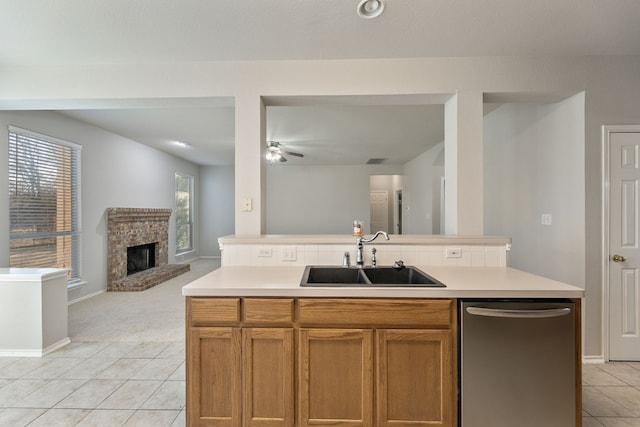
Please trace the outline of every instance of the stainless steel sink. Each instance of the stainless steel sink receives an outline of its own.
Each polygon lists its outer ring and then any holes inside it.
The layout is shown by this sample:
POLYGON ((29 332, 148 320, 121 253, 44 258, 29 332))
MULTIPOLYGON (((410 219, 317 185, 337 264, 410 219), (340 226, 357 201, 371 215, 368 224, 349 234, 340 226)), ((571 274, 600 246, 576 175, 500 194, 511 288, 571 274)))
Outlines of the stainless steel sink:
POLYGON ((320 287, 445 287, 445 285, 415 267, 409 266, 400 269, 391 267, 362 268, 331 266, 306 266, 300 285, 307 287, 311 286, 320 287))

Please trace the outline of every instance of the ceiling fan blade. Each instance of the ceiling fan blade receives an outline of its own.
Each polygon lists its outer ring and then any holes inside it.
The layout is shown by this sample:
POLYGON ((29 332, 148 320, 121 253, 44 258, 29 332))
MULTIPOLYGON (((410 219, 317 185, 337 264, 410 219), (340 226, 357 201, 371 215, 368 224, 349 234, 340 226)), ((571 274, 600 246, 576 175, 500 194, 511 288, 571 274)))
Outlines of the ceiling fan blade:
POLYGON ((281 150, 282 152, 292 156, 299 157, 301 158, 305 156, 304 155, 300 153, 285 150, 281 150))

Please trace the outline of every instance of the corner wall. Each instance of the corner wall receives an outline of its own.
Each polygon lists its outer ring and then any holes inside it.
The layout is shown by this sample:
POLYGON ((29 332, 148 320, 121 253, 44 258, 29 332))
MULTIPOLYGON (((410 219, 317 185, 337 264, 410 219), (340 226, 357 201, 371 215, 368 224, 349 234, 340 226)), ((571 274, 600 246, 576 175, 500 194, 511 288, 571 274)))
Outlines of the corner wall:
POLYGON ((484 154, 485 170, 484 215, 485 233, 489 235, 504 235, 512 237, 512 247, 509 257, 509 266, 572 284, 584 288, 585 205, 584 164, 584 94, 578 94, 562 102, 551 104, 505 104, 488 114, 484 121, 484 154), (552 214, 552 225, 541 225, 541 214, 552 214))
POLYGON ((218 242, 218 238, 234 234, 235 226, 234 217, 235 171, 233 166, 201 166, 200 216, 202 219, 200 223, 200 255, 204 257, 222 257, 218 242))

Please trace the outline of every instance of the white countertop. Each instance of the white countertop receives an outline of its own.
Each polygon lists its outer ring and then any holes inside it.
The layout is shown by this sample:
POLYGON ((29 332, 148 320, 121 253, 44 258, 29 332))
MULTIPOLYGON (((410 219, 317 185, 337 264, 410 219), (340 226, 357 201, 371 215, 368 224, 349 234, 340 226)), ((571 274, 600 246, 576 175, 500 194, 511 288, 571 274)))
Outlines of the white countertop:
POLYGON ((395 287, 391 288, 373 287, 301 287, 300 282, 305 266, 282 267, 278 266, 260 267, 249 266, 221 267, 183 287, 183 296, 226 296, 317 297, 375 297, 398 298, 584 298, 584 290, 578 287, 514 269, 503 267, 434 267, 416 265, 419 269, 445 284, 446 288, 395 287))
POLYGON ((67 276, 67 269, 51 268, 18 268, 12 267, 10 268, 0 268, 0 282, 30 281, 37 280, 45 280, 60 276, 67 276))

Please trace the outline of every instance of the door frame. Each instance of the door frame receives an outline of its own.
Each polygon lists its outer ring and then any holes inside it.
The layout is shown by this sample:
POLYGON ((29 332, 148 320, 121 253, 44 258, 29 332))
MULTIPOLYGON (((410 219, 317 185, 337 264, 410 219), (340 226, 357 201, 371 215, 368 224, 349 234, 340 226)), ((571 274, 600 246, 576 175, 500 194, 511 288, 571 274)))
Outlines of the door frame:
POLYGON ((394 222, 393 233, 396 234, 402 234, 402 225, 403 217, 402 213, 403 208, 400 204, 403 202, 402 197, 403 188, 402 187, 394 189, 394 213, 393 224, 394 222))
POLYGON ((610 139, 612 133, 621 133, 625 132, 634 133, 640 133, 640 125, 602 125, 602 249, 602 296, 602 344, 604 361, 610 361, 610 340, 609 327, 610 325, 609 294, 610 285, 609 280, 609 269, 610 265, 609 258, 610 232, 609 228, 610 212, 611 208, 610 203, 610 193, 609 189, 610 181, 610 139))

